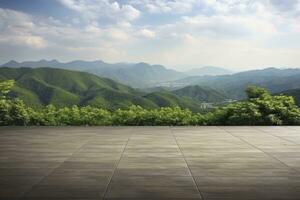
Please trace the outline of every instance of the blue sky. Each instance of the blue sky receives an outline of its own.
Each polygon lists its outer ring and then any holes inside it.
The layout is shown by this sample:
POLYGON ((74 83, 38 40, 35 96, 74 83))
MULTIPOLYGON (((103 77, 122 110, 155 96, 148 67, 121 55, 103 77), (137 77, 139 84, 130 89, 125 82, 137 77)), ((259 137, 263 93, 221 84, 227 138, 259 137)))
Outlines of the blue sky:
POLYGON ((96 60, 101 59, 108 62, 146 62, 165 65, 169 68, 184 69, 209 65, 220 66, 235 70, 241 70, 274 66, 275 67, 300 67, 300 0, 161 0, 121 0, 117 1, 105 0, 0 0, 0 62, 4 63, 12 59, 20 61, 26 60, 55 59, 66 61, 81 59, 86 60, 96 60))

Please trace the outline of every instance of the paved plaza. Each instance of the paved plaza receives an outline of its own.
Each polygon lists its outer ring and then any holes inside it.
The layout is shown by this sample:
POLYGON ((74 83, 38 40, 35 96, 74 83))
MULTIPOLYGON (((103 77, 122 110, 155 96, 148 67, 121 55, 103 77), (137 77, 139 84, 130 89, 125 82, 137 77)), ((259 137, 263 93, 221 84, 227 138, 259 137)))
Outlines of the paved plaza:
POLYGON ((228 200, 300 200, 300 127, 256 127, 0 127, 0 200, 57 200, 144 199, 181 199, 228 200))

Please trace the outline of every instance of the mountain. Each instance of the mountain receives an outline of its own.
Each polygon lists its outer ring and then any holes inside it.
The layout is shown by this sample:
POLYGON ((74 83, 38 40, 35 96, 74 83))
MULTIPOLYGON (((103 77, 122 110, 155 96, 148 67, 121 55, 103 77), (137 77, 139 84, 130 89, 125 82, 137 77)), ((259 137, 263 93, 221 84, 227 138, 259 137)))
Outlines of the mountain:
POLYGON ((48 60, 41 60, 39 61, 28 61, 19 63, 15 61, 11 61, 2 65, 2 67, 28 67, 32 68, 45 67, 57 68, 73 70, 88 72, 102 77, 106 77, 130 86, 138 88, 146 87, 151 86, 158 82, 165 81, 170 81, 185 77, 187 76, 184 73, 178 72, 174 70, 168 69, 161 65, 152 65, 145 63, 136 63, 132 64, 128 63, 120 63, 112 64, 106 63, 100 60, 94 61, 83 61, 79 60, 63 63, 56 60, 46 61, 48 60))
POLYGON ((188 76, 198 76, 213 75, 213 76, 217 75, 221 75, 232 74, 233 72, 227 69, 225 69, 220 67, 208 66, 204 66, 206 67, 196 68, 192 69, 185 72, 188 76))
POLYGON ((12 91, 11 95, 18 97, 24 100, 26 104, 33 106, 39 106, 51 104, 58 106, 85 105, 93 105, 110 109, 127 107, 132 104, 139 105, 146 108, 152 108, 157 107, 154 103, 140 96, 140 93, 136 92, 133 88, 120 84, 110 79, 97 77, 98 76, 83 72, 78 72, 60 69, 50 68, 38 68, 34 69, 30 68, 0 68, 1 79, 7 80, 8 79, 15 79, 16 84, 12 91))
POLYGON ((190 85, 197 85, 209 87, 222 92, 226 94, 229 98, 234 99, 242 99, 246 97, 245 88, 250 85, 254 85, 267 88, 273 93, 279 92, 292 89, 300 88, 300 69, 285 69, 269 68, 259 70, 252 70, 238 73, 230 75, 212 76, 196 76, 188 77, 174 81, 162 83, 161 86, 165 86, 182 87, 190 85))
POLYGON ((197 86, 189 86, 176 90, 172 91, 172 93, 182 97, 189 97, 193 99, 195 99, 202 102, 212 102, 216 103, 217 102, 222 102, 229 98, 225 96, 227 95, 208 87, 204 87, 196 85, 197 86))
POLYGON ((89 73, 53 68, 16 68, 0 67, 0 80, 4 80, 15 79, 15 84, 10 95, 10 96, 22 98, 26 104, 35 107, 39 107, 50 104, 55 105, 59 107, 77 105, 82 106, 91 105, 108 109, 113 110, 117 108, 126 108, 132 105, 138 105, 145 108, 156 108, 164 106, 180 106, 184 108, 188 108, 194 111, 200 110, 200 102, 190 99, 178 97, 173 94, 160 96, 168 100, 162 103, 163 100, 158 100, 154 94, 146 94, 140 91, 119 83, 107 78, 103 78, 89 73))
POLYGON ((300 106, 300 88, 298 88, 296 89, 283 91, 277 94, 282 94, 290 96, 293 96, 295 100, 297 105, 300 106))
POLYGON ((199 111, 203 110, 201 106, 201 102, 188 97, 184 97, 178 96, 175 94, 169 91, 163 90, 165 91, 159 91, 150 93, 144 96, 147 99, 153 102, 160 107, 173 106, 178 106, 182 108, 187 108, 193 111, 199 112, 199 111))

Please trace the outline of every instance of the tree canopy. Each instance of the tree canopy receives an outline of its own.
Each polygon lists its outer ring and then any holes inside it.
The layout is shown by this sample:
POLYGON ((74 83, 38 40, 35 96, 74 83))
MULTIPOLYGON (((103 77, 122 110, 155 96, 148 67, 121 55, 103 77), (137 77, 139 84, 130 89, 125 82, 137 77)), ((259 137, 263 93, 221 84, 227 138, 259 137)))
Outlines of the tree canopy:
POLYGON ((5 82, 0 82, 0 125, 44 125, 48 126, 65 125, 175 125, 266 125, 300 125, 300 109, 297 107, 293 98, 289 96, 279 95, 272 96, 266 89, 253 86, 249 86, 246 91, 248 98, 247 100, 233 103, 205 114, 198 113, 194 113, 187 109, 182 109, 178 107, 164 107, 150 110, 134 105, 127 109, 118 109, 115 111, 111 111, 97 107, 89 106, 80 107, 76 105, 69 107, 56 107, 51 104, 39 109, 34 109, 25 105, 22 100, 15 98, 8 98, 7 96, 14 83, 13 79, 5 82))

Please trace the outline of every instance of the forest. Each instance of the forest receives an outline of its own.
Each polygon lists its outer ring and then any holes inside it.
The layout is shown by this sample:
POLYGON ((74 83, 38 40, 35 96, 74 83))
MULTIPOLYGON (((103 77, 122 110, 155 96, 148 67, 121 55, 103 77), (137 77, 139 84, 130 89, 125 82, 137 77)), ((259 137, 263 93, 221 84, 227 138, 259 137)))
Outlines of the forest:
POLYGON ((34 108, 27 105, 20 99, 12 97, 8 95, 14 85, 14 80, 0 81, 0 126, 7 126, 13 125, 18 126, 66 126, 70 125, 87 126, 93 126, 97 125, 106 126, 116 125, 121 126, 125 125, 136 126, 154 126, 158 125, 167 126, 198 125, 196 126, 207 125, 300 125, 300 109, 295 103, 293 97, 284 95, 271 95, 266 89, 254 86, 250 86, 246 89, 247 99, 240 101, 231 103, 223 107, 219 107, 208 113, 198 113, 193 112, 188 109, 183 109, 179 107, 164 107, 153 109, 145 109, 140 106, 132 105, 128 108, 122 108, 114 110, 110 110, 99 107, 89 105, 85 106, 78 106, 76 105, 64 107, 57 107, 50 104, 40 108, 34 108))

